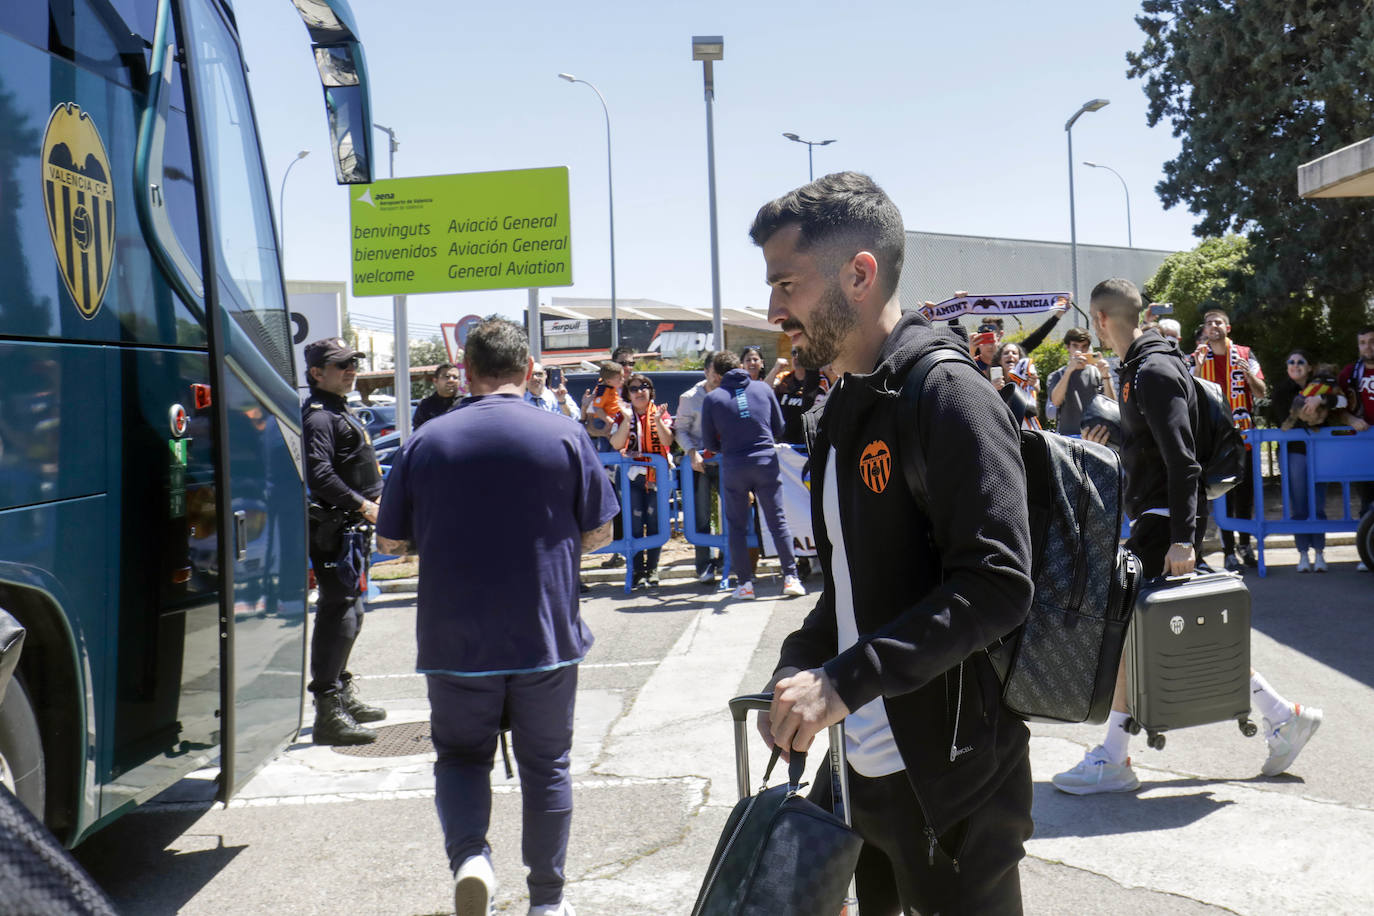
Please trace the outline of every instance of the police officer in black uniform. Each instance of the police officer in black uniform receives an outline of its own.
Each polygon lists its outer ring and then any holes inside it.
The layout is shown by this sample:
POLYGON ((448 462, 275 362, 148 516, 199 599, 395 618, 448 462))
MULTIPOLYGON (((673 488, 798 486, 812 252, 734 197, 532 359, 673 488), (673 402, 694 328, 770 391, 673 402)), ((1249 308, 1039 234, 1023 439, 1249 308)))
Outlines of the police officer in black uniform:
POLYGON ((311 649, 311 690, 316 701, 313 743, 324 745, 368 744, 376 739, 376 732, 358 724, 385 719, 386 710, 364 704, 358 697, 346 662, 363 621, 366 577, 371 550, 372 527, 376 521, 384 482, 367 430, 347 406, 346 396, 354 387, 359 359, 363 354, 339 338, 327 338, 307 344, 305 354, 310 395, 302 405, 306 474, 310 497, 310 556, 319 590, 311 649))

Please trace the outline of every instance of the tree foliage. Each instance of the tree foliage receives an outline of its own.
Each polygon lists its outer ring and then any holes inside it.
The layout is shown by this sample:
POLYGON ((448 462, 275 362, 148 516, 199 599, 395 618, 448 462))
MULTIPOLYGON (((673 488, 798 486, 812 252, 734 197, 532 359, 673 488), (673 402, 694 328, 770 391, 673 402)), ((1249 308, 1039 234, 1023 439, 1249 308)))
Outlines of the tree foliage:
POLYGON ((411 367, 422 367, 435 366, 449 361, 446 349, 441 338, 435 336, 423 341, 411 341, 408 350, 408 362, 411 367))
POLYGON ((1181 324, 1184 349, 1189 348, 1207 310, 1220 307, 1236 320, 1245 321, 1235 317, 1244 312, 1240 294, 1229 282, 1231 278, 1250 274, 1250 266, 1246 258, 1250 246, 1244 236, 1231 234, 1220 238, 1207 238, 1191 250, 1174 253, 1167 258, 1147 283, 1143 292, 1147 302, 1169 302, 1174 308, 1174 318, 1181 324))
POLYGON ((1144 80, 1150 126, 1168 120, 1181 144, 1180 154, 1164 166, 1165 177, 1155 188, 1166 208, 1184 203, 1198 218, 1195 234, 1218 239, 1228 233, 1243 233, 1249 241, 1241 258, 1225 275, 1235 324, 1257 337, 1289 334, 1314 315, 1325 316, 1325 328, 1349 349, 1356 328, 1366 321, 1374 280, 1374 203, 1363 199, 1304 200, 1297 195, 1297 166, 1369 136, 1374 129, 1374 21, 1369 0, 1143 0, 1143 14, 1136 19, 1146 36, 1140 52, 1128 53, 1129 75, 1144 80))

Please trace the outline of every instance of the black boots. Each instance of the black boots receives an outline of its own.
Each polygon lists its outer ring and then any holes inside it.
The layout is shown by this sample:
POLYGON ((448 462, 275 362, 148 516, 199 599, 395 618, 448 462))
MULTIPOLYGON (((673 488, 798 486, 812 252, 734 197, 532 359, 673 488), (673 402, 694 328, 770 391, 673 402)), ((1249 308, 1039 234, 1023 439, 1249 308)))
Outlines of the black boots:
POLYGON ((365 723, 381 721, 387 718, 386 710, 380 707, 367 705, 357 695, 351 678, 342 680, 342 689, 340 693, 343 699, 343 706, 357 723, 365 723))
POLYGON ((333 694, 319 694, 315 696, 316 713, 312 737, 313 743, 318 745, 339 746, 367 744, 376 741, 377 733, 373 730, 360 726, 345 706, 343 690, 333 694))

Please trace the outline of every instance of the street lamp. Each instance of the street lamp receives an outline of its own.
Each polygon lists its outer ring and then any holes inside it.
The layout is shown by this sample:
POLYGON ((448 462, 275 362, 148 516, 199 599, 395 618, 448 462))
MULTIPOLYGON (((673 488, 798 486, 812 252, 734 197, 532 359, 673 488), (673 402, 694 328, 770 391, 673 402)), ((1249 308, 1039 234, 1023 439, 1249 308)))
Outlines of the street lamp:
POLYGON ((693 36, 692 41, 692 60, 703 62, 704 91, 706 110, 709 216, 713 314, 712 325, 714 350, 724 346, 721 306, 714 155, 713 116, 714 87, 713 62, 723 59, 723 36, 693 36))
POLYGON ((800 138, 796 133, 788 132, 781 134, 786 138, 792 141, 805 144, 808 150, 808 162, 809 180, 814 181, 814 174, 812 152, 812 148, 817 145, 822 146, 828 145, 837 142, 833 139, 828 139, 820 141, 811 141, 800 138))
POLYGON ((1068 144, 1069 186, 1071 230, 1071 261, 1073 306, 1088 323, 1088 318, 1079 305, 1077 263, 1074 188, 1074 177, 1071 128, 1078 118, 1086 112, 1095 112, 1109 104, 1109 100, 1097 98, 1084 103, 1065 124, 1065 128, 1068 144))
MULTIPOLYGON (((402 295, 393 295, 393 352, 395 361, 394 370, 395 383, 396 427, 401 443, 405 442, 411 434, 410 381, 408 343, 408 324, 406 312, 406 297, 402 295)), ((388 179, 394 178, 394 164, 395 154, 399 147, 395 132, 392 128, 373 122, 373 127, 386 133, 389 139, 389 158, 388 179)))
POLYGON ((558 77, 571 83, 581 83, 586 85, 596 94, 602 105, 606 123, 607 147, 608 193, 610 238, 611 302, 610 310, 612 326, 611 331, 611 346, 612 352, 619 347, 616 286, 613 186, 612 171, 611 132, 609 113, 604 97, 592 83, 575 77, 568 73, 559 73, 558 77))
POLYGON ((1083 164, 1090 167, 1104 169, 1115 175, 1121 182, 1125 193, 1126 211, 1126 217, 1128 233, 1128 247, 1133 247, 1130 212, 1129 191, 1126 183, 1123 177, 1115 170, 1108 166, 1085 160, 1083 164))
POLYGON ((280 247, 282 251, 282 270, 285 275, 285 268, 284 251, 285 247, 284 220, 285 213, 284 204, 284 194, 287 179, 294 165, 309 155, 310 149, 301 149, 290 163, 284 173, 278 198, 280 247))

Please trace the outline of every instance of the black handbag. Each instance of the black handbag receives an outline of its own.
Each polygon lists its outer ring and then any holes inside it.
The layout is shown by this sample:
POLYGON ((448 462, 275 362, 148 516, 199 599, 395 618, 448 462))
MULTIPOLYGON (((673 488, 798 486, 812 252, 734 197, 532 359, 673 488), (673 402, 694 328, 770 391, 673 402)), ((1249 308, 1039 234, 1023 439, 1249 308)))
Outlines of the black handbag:
MULTIPOLYGON (((748 793, 747 732, 745 717, 749 709, 767 708, 772 699, 767 695, 754 695, 731 700, 731 710, 735 718, 737 769, 742 797, 728 818, 691 914, 700 916, 837 916, 847 904, 862 841, 842 817, 800 796, 806 755, 795 751, 790 755, 788 784, 765 788, 755 794, 748 793)), ((830 728, 832 774, 845 774, 843 725, 830 728)), ((847 780, 840 776, 835 796, 847 812, 847 780)), ((762 779, 765 786, 780 754, 776 747, 762 779)))

